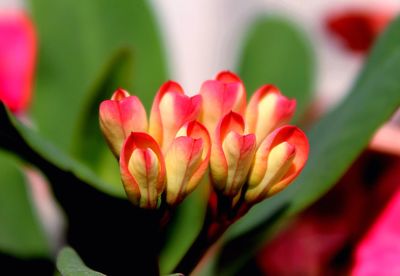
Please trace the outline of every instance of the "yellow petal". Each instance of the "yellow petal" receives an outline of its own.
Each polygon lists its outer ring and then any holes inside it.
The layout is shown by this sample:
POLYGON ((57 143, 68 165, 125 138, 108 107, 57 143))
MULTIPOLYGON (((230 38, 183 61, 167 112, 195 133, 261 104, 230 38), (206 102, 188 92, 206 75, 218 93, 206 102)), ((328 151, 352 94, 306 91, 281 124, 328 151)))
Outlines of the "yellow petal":
POLYGON ((187 186, 191 178, 202 162, 203 144, 202 139, 192 139, 192 137, 182 136, 175 139, 165 156, 167 179, 167 203, 171 205, 175 205, 183 200, 187 193, 187 186))
POLYGON ((272 148, 267 157, 262 150, 257 151, 253 167, 249 177, 248 185, 248 189, 245 196, 247 201, 258 201, 266 196, 272 186, 278 182, 289 170, 292 165, 292 162, 295 157, 295 147, 287 142, 283 142, 272 148))
POLYGON ((227 163, 228 171, 226 180, 226 184, 223 191, 225 195, 230 196, 234 196, 238 194, 246 180, 253 158, 255 150, 255 140, 253 135, 249 135, 245 136, 239 134, 231 130, 225 138, 222 145, 223 150, 227 163))

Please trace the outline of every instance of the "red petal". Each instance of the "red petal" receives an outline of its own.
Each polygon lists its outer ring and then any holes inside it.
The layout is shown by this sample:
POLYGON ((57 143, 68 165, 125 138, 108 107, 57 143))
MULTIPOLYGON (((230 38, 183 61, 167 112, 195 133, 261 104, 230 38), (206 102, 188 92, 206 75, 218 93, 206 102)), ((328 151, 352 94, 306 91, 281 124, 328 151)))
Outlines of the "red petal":
POLYGON ((381 9, 373 10, 375 11, 360 10, 354 9, 356 10, 346 10, 329 16, 326 21, 326 26, 329 32, 340 40, 347 49, 351 51, 363 53, 369 50, 378 35, 394 16, 393 12, 388 12, 381 9))

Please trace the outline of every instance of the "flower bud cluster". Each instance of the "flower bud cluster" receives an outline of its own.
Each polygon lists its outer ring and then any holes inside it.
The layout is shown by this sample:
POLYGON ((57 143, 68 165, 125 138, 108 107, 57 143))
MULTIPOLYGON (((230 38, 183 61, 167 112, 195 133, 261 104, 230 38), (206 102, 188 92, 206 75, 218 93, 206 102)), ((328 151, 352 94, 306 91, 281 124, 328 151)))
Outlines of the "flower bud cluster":
POLYGON ((240 197, 250 205, 258 202, 284 189, 300 172, 304 166, 308 155, 308 141, 303 132, 295 126, 286 125, 294 114, 296 102, 283 96, 277 88, 271 85, 265 85, 255 92, 247 106, 245 89, 241 80, 231 72, 222 72, 213 80, 206 81, 202 86, 199 94, 192 97, 186 96, 178 83, 170 81, 162 85, 155 98, 148 121, 145 109, 139 99, 120 89, 115 92, 110 100, 103 101, 100 106, 100 126, 110 148, 119 161, 122 181, 127 195, 132 203, 142 208, 156 209, 159 204, 161 194, 165 193, 166 203, 171 206, 178 204, 197 187, 203 177, 209 175, 210 181, 217 191, 227 197, 234 199, 240 197))

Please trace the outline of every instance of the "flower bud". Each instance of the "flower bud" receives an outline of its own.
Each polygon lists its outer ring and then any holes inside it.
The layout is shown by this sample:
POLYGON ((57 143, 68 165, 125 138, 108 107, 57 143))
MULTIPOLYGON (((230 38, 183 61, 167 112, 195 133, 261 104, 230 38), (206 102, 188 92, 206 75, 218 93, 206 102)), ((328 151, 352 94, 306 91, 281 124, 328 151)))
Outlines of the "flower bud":
POLYGON ((166 151, 171 144, 180 128, 185 124, 196 119, 200 111, 201 101, 201 97, 198 95, 191 97, 185 95, 181 86, 175 82, 170 81, 162 85, 156 96, 151 110, 149 132, 161 146, 164 152, 166 151))
POLYGON ((31 97, 31 93, 33 86, 33 81, 36 57, 36 35, 34 26, 28 17, 24 13, 16 12, 0 13, 0 100, 14 112, 18 112, 25 111, 29 104, 31 97))
POLYGON ((132 132, 143 132, 147 131, 148 124, 147 123, 146 112, 140 100, 135 96, 130 96, 128 92, 119 88, 112 96, 111 100, 104 101, 100 104, 99 115, 100 127, 107 142, 114 155, 118 158, 123 144, 128 135, 132 132))
POLYGON ((218 74, 215 80, 205 81, 201 88, 200 93, 203 99, 202 109, 200 117, 200 120, 209 131, 212 136, 215 128, 222 117, 231 111, 238 113, 243 116, 245 112, 246 104, 246 94, 244 86, 241 80, 233 73, 226 71, 218 74))
POLYGON ((170 205, 175 205, 179 203, 191 192, 196 188, 206 171, 208 166, 210 156, 211 146, 210 138, 208 133, 204 126, 194 120, 181 128, 168 150, 165 156, 167 176, 167 185, 166 189, 167 195, 167 203, 170 205))
POLYGON ((132 132, 128 137, 125 142, 122 149, 120 159, 120 167, 121 177, 125 191, 130 201, 135 205, 141 208, 154 209, 158 207, 158 200, 165 187, 165 163, 159 146, 155 140, 149 135, 145 133, 136 132, 132 132))
POLYGON ((257 146, 262 142, 267 135, 277 128, 289 122, 295 112, 296 104, 296 100, 291 100, 281 94, 281 92, 275 87, 271 85, 265 85, 256 91, 250 100, 246 112, 246 133, 255 133, 257 140, 257 146))
POLYGON ((301 130, 293 126, 284 126, 275 130, 263 140, 256 152, 253 164, 249 175, 248 184, 248 188, 245 194, 245 200, 249 203, 253 204, 258 202, 279 192, 289 185, 302 170, 306 162, 308 155, 309 147, 307 138, 301 130))
POLYGON ((254 155, 256 147, 254 134, 244 135, 244 121, 241 115, 233 112, 230 112, 221 119, 215 130, 210 161, 211 176, 213 184, 218 190, 222 191, 224 195, 231 197, 236 196, 240 191, 247 178, 248 174, 254 155))

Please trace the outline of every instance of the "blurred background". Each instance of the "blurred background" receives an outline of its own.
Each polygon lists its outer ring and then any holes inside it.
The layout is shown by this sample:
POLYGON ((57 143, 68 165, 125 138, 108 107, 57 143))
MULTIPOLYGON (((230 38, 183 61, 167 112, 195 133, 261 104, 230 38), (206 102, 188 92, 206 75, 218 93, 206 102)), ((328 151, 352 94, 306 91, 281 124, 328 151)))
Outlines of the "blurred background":
MULTIPOLYGON (((118 169, 110 164, 112 157, 106 150, 97 129, 97 108, 99 100, 109 97, 116 85, 125 87, 142 98, 147 108, 158 88, 165 80, 172 79, 180 83, 188 94, 196 94, 204 80, 213 78, 220 70, 230 70, 239 74, 250 94, 264 83, 276 83, 286 95, 297 98, 298 110, 295 121, 306 129, 344 99, 353 86, 375 40, 400 10, 400 0, 347 0, 323 1, 319 0, 279 1, 265 0, 141 1, 129 4, 122 1, 112 5, 105 0, 93 5, 93 1, 28 1, 0 0, 0 21, 13 11, 26 11, 37 31, 37 62, 33 74, 35 80, 29 90, 31 101, 14 113, 24 122, 60 148, 92 169, 104 180, 113 183, 112 193, 119 194, 118 169), (119 75, 114 80, 106 76, 119 75)), ((395 115, 376 132, 369 145, 328 193, 297 216, 287 220, 268 236, 264 245, 228 272, 209 267, 197 272, 205 274, 224 273, 231 275, 301 275, 400 275, 400 241, 400 115, 395 115)), ((54 254, 65 241, 65 229, 69 219, 53 199, 45 177, 36 169, 23 167, 23 174, 27 187, 27 204, 36 206, 35 216, 45 233, 44 238, 54 254)), ((16 221, 8 216, 14 203, 8 203, 0 196, 0 250, 5 256, 0 262, 10 263, 8 256, 16 256, 15 263, 20 259, 29 259, 33 256, 43 256, 41 245, 31 244, 28 251, 25 243, 33 237, 24 237, 24 232, 13 235, 17 242, 10 242, 9 234, 22 225, 5 226, 1 221, 16 221)), ((220 266, 225 267, 242 253, 236 246, 226 247, 220 258, 220 266)), ((10 158, 1 151, 1 162, 8 165, 10 158)), ((7 79, 0 76, 0 87, 6 87, 7 79)), ((0 60, 0 74, 6 71, 5 63, 0 60)), ((46 261, 37 267, 52 270, 46 261)), ((0 171, 1 175, 6 175, 6 165, 0 171)), ((0 96, 5 98, 7 93, 0 91, 0 96)), ((165 267, 172 266, 167 259, 165 267)))
MULTIPOLYGON (((316 68, 315 92, 323 105, 328 106, 335 104, 349 89, 361 65, 365 49, 356 49, 343 40, 345 36, 331 31, 327 28, 328 20, 336 15, 350 15, 355 12, 381 16, 394 16, 400 7, 399 0, 386 0, 382 1, 374 0, 337 0, 328 2, 315 0, 290 1, 253 0, 244 2, 223 0, 215 1, 207 0, 192 4, 182 0, 176 0, 172 2, 152 0, 148 2, 156 18, 167 57, 170 77, 182 84, 189 94, 195 94, 204 80, 212 78, 219 71, 229 69, 235 69, 250 28, 255 20, 266 15, 280 15, 298 26, 305 34, 310 41, 315 58, 316 68)), ((0 0, 0 6, 1 10, 14 9, 29 9, 29 5, 22 0, 0 0)), ((365 32, 361 25, 361 18, 359 22, 354 20, 353 24, 358 25, 360 32, 365 32)), ((357 32, 356 26, 350 26, 357 32)), ((361 39, 355 36, 354 40, 361 39)))

